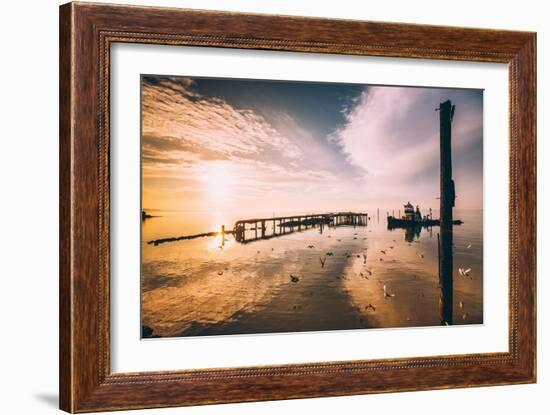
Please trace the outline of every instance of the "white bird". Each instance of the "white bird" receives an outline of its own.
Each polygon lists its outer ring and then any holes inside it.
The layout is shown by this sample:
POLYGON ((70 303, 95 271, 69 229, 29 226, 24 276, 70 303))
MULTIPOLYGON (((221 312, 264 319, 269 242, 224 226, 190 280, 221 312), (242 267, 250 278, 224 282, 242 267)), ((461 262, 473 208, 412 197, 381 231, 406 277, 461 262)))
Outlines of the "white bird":
POLYGON ((386 287, 386 285, 384 285, 383 288, 384 294, 384 298, 393 297, 396 295, 392 293, 388 293, 386 287))
POLYGON ((466 269, 462 268, 459 268, 459 273, 461 276, 468 277, 471 270, 471 268, 466 269))
POLYGON ((472 245, 471 243, 467 245, 467 249, 469 249, 473 246, 472 245))

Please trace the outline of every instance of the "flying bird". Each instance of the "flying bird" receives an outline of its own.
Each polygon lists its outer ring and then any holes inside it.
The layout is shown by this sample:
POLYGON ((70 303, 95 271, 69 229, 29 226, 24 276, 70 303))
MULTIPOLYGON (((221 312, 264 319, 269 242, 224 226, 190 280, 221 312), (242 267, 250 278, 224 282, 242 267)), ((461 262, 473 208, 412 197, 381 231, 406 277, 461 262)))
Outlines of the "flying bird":
POLYGON ((324 258, 319 258, 320 262, 322 267, 324 267, 326 259, 326 257, 324 258))
POLYGON ((292 283, 298 283, 299 281, 299 277, 298 277, 294 275, 290 274, 290 278, 292 283))

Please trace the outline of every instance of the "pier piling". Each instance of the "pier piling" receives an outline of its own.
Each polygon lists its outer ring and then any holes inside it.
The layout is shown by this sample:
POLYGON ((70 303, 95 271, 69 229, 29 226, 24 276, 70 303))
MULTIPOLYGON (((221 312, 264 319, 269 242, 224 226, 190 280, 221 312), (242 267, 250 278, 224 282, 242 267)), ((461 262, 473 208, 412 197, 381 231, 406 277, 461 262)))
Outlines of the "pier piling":
POLYGON ((440 310, 441 324, 446 325, 451 325, 453 321, 453 210, 455 203, 455 196, 454 183, 452 177, 451 128, 451 124, 455 106, 448 100, 440 104, 439 108, 440 124, 440 228, 441 236, 440 247, 439 278, 441 287, 440 310))

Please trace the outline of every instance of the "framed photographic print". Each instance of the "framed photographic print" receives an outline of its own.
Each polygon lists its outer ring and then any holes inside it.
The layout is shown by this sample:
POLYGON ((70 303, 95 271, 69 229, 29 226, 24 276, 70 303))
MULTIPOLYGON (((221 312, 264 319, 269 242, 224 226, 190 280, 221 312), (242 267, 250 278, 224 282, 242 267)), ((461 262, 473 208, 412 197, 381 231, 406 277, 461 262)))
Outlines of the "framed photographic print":
POLYGON ((535 268, 536 254, 536 73, 536 38, 535 33, 95 4, 69 3, 60 7, 60 407, 67 412, 82 412, 526 383, 536 380, 535 268))

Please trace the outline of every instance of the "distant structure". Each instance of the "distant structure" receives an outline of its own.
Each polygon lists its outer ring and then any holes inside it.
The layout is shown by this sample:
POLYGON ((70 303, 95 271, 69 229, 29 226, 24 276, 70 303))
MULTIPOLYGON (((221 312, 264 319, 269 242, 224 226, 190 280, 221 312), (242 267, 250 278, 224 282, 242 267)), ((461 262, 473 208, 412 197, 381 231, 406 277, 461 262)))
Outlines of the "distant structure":
POLYGON ((401 219, 408 221, 413 221, 420 222, 422 219, 419 207, 417 204, 416 209, 413 206, 409 201, 404 206, 404 215, 401 219))

